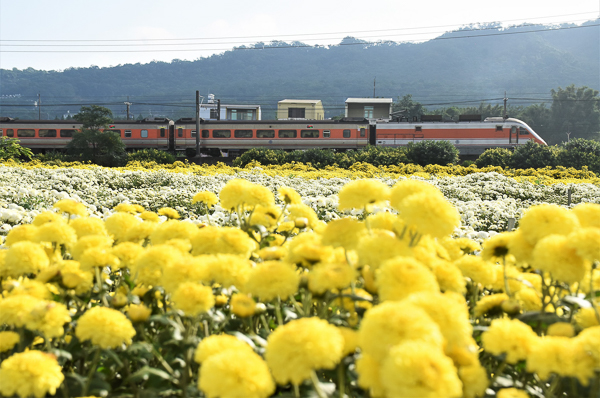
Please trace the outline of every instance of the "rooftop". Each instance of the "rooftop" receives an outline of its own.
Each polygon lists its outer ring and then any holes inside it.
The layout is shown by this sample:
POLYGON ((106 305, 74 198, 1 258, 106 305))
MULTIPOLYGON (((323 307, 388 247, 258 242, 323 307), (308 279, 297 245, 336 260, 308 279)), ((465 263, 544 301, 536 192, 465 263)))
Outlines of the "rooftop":
POLYGON ((344 102, 349 103, 392 103, 394 99, 390 98, 349 98, 344 102))

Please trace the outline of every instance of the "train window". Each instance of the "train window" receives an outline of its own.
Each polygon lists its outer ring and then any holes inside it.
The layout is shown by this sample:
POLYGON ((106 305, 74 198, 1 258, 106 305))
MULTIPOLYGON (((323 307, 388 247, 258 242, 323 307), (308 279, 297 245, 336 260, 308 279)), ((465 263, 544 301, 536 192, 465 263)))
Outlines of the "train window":
POLYGON ((351 130, 346 130, 348 129, 344 130, 343 131, 343 138, 350 138, 351 136, 351 130))
POLYGON ((209 130, 202 130, 201 136, 203 137, 201 138, 209 138, 209 130))
POLYGON ((301 130, 301 138, 319 138, 319 130, 301 130))
POLYGON ((163 138, 165 137, 165 128, 160 128, 160 137, 163 138))
POLYGON ((125 138, 130 138, 132 137, 132 133, 131 130, 125 130, 125 138))
POLYGON ((14 137, 14 129, 7 129, 6 132, 6 136, 9 137, 14 137))
POLYGON ((297 136, 297 130, 279 130, 278 135, 279 138, 296 138, 297 136))
POLYGON ((229 130, 213 130, 213 138, 230 138, 231 136, 231 131, 229 130))
POLYGON ((326 138, 330 138, 330 130, 324 130, 323 133, 323 137, 326 138))
POLYGON ((365 137, 366 135, 366 133, 365 128, 360 128, 360 137, 365 137))
POLYGON ((274 138, 275 136, 275 131, 273 130, 257 130, 256 134, 257 138, 274 138))
POLYGON ((3 136, 3 129, 0 129, 0 137, 3 136))
POLYGON ((253 133, 252 130, 235 130, 234 133, 235 138, 251 138, 253 137, 253 133))
POLYGON ((191 130, 191 137, 194 138, 196 137, 196 130, 191 130))
POLYGON ((57 133, 55 129, 39 129, 38 134, 39 137, 56 137, 57 135, 57 133))
POLYGON ((519 135, 528 135, 528 131, 525 128, 521 127, 519 129, 519 135))
POLYGON ((147 138, 148 136, 148 130, 143 129, 142 131, 141 129, 141 137, 143 138, 147 138))
POLYGON ((33 129, 18 129, 17 132, 17 136, 20 137, 35 137, 35 130, 33 129))
POLYGON ((178 128, 178 137, 183 137, 183 130, 182 128, 178 128))
POLYGON ((73 137, 74 133, 78 130, 70 129, 61 129, 60 132, 60 137, 66 138, 71 137, 73 137))
POLYGON ((496 125, 496 131, 501 131, 499 132, 503 131, 503 126, 501 125, 496 125))
POLYGON ((415 126, 415 132, 421 132, 422 130, 422 126, 415 126))

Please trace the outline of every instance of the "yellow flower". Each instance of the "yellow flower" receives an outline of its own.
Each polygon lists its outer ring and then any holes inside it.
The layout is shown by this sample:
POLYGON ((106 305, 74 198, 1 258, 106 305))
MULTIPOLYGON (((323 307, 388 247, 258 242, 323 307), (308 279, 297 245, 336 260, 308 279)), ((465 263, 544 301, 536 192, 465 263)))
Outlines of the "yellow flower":
POLYGON ((124 242, 114 246, 112 249, 112 254, 116 256, 119 259, 121 268, 130 268, 134 264, 137 259, 144 251, 143 247, 137 244, 130 242, 124 242))
POLYGON ((503 302, 509 299, 508 295, 504 293, 499 294, 494 294, 485 296, 478 301, 474 309, 474 317, 480 317, 495 309, 499 309, 502 303, 503 302))
POLYGON ((486 369, 477 361, 475 364, 467 366, 462 366, 458 369, 458 373, 463 385, 463 398, 475 398, 484 396, 485 392, 489 385, 489 382, 486 369))
POLYGON ((454 239, 449 237, 445 237, 438 242, 446 249, 450 257, 450 260, 455 261, 461 258, 466 255, 471 254, 477 251, 481 250, 480 244, 476 242, 467 238, 458 238, 454 239))
POLYGON ((297 264, 309 268, 319 262, 328 261, 333 255, 333 248, 328 246, 323 246, 321 243, 321 236, 313 232, 306 232, 300 234, 293 239, 288 246, 288 254, 284 261, 293 264, 297 264))
POLYGON ((165 207, 163 208, 162 208, 157 211, 158 215, 162 215, 167 217, 168 219, 173 220, 179 219, 180 217, 179 213, 174 209, 169 207, 165 207))
POLYGON ((393 232, 385 230, 372 230, 371 234, 362 237, 356 249, 359 257, 359 265, 368 265, 375 270, 384 262, 397 256, 412 257, 412 251, 406 241, 397 239, 393 232))
POLYGON ((108 234, 103 221, 101 219, 94 217, 88 217, 84 218, 78 218, 71 221, 69 225, 75 230, 77 235, 78 239, 80 239, 85 236, 92 235, 97 235, 106 236, 108 234))
POLYGON ((437 346, 442 350, 445 341, 438 326, 423 309, 409 303, 393 301, 389 301, 376 306, 366 312, 359 329, 359 345, 364 353, 371 355, 378 361, 383 361, 392 347, 405 341, 425 341, 437 346))
POLYGON ((527 371, 537 374, 543 380, 548 379, 551 373, 555 373, 561 376, 568 376, 578 377, 583 384, 587 385, 594 374, 594 358, 586 353, 582 346, 576 344, 576 340, 567 337, 559 336, 544 336, 536 341, 527 357, 527 371))
POLYGON ((600 228, 600 204, 592 203, 581 203, 573 208, 572 211, 578 219, 582 227, 586 228, 591 227, 600 228))
MULTIPOLYGON (((141 222, 137 223, 127 230, 123 237, 123 241, 138 243, 143 243, 147 239, 154 233, 158 226, 158 223, 152 222, 141 222)), ((158 243, 163 243, 162 241, 158 243)))
POLYGON ((180 260, 163 267, 163 276, 160 282, 167 292, 174 292, 178 286, 185 282, 210 282, 211 280, 210 261, 206 261, 206 256, 193 257, 188 254, 183 256, 180 260))
POLYGON ((394 227, 400 220, 397 215, 393 214, 389 211, 384 211, 374 214, 370 214, 367 218, 366 224, 368 224, 371 229, 381 229, 390 231, 394 231, 394 227))
POLYGON ((403 200, 414 194, 425 193, 430 196, 443 196, 441 192, 435 187, 428 183, 422 181, 409 179, 398 182, 391 190, 390 203, 392 207, 398 210, 403 200))
POLYGON ((47 299, 51 299, 52 297, 50 292, 44 283, 36 280, 31 280, 25 279, 20 283, 16 282, 12 290, 6 289, 4 293, 6 297, 20 295, 28 295, 42 300, 47 299))
POLYGON ((60 222, 65 223, 66 221, 62 216, 57 213, 51 211, 47 211, 39 214, 35 217, 32 223, 34 226, 38 226, 38 227, 46 223, 53 222, 60 222))
POLYGON ((2 331, 0 334, 0 353, 7 351, 12 350, 13 348, 20 340, 19 334, 15 332, 9 331, 2 331))
POLYGON ((406 342, 391 348, 381 367, 381 380, 387 396, 394 397, 420 397, 424 398, 457 397, 462 397, 462 385, 451 359, 445 356, 439 346, 421 341, 416 342, 406 342))
POLYGON ((202 339, 195 350, 194 359, 195 362, 200 364, 202 363, 211 357, 227 350, 234 350, 240 352, 240 351, 253 352, 252 348, 245 342, 231 335, 222 334, 220 335, 212 335, 206 338, 202 339))
POLYGON ((17 295, 8 297, 0 301, 0 324, 5 324, 9 326, 18 327, 24 326, 28 316, 33 310, 42 300, 32 296, 26 295, 17 295))
POLYGON ((266 363, 260 356, 253 352, 246 350, 229 349, 210 357, 201 365, 199 379, 199 387, 208 398, 238 397, 253 398, 266 398, 275 392, 275 385, 266 363))
POLYGON ((248 260, 239 256, 223 254, 225 255, 204 256, 205 260, 210 262, 209 267, 210 269, 211 279, 225 287, 235 286, 239 290, 243 291, 250 275, 252 268, 252 263, 248 260))
POLYGON ((232 179, 222 189, 219 195, 222 208, 229 210, 237 210, 238 206, 243 205, 250 208, 259 204, 268 206, 274 204, 274 197, 272 192, 267 188, 242 179, 232 179))
POLYGON ((359 288, 355 288, 353 293, 351 288, 347 288, 339 292, 340 297, 336 298, 331 304, 338 306, 348 311, 354 312, 356 308, 360 308, 367 309, 372 308, 372 304, 373 298, 368 292, 364 290, 359 288), (359 298, 366 299, 364 300, 356 299, 350 296, 355 296, 359 298))
POLYGON ((482 334, 482 343, 485 350, 494 355, 506 354, 506 361, 511 364, 515 364, 521 360, 527 359, 530 352, 538 337, 529 325, 517 320, 503 319, 495 319, 487 331, 482 334))
POLYGON ((570 323, 564 322, 557 322, 550 325, 547 330, 547 336, 559 336, 571 338, 575 335, 575 331, 573 327, 570 323))
POLYGON ((156 245, 147 249, 141 254, 137 258, 131 268, 131 273, 136 279, 138 283, 153 286, 157 286, 161 285, 163 269, 171 267, 182 259, 182 255, 180 251, 173 247, 168 245, 156 245))
POLYGON ((600 228, 591 228, 582 228, 572 233, 568 236, 569 246, 574 248, 579 256, 591 262, 600 261, 600 228))
POLYGON ((501 261, 502 258, 509 254, 509 243, 513 238, 515 232, 505 232, 496 235, 490 238, 483 242, 483 248, 481 256, 484 260, 491 261, 501 261))
POLYGON ((496 280, 496 273, 494 267, 489 263, 485 261, 479 256, 469 255, 464 255, 454 262, 454 263, 460 270, 464 276, 470 278, 474 283, 479 283, 485 287, 492 285, 496 280))
POLYGON ((291 295, 295 294, 298 288, 300 281, 300 276, 296 271, 295 267, 288 263, 280 261, 264 261, 266 262, 260 263, 249 272, 248 279, 243 290, 255 296, 262 301, 271 301, 278 297, 285 301, 291 295))
POLYGON ((33 225, 29 224, 24 224, 22 225, 18 225, 11 229, 6 237, 4 244, 5 246, 9 247, 18 242, 23 241, 30 241, 32 242, 36 241, 37 227, 33 225))
POLYGON ((142 213, 141 211, 140 218, 143 220, 149 222, 159 222, 160 220, 159 216, 156 213, 148 211, 143 211, 142 213))
POLYGON ((243 318, 248 317, 254 315, 255 311, 256 304, 254 300, 250 297, 246 295, 242 294, 236 294, 232 296, 230 305, 231 307, 231 312, 237 316, 243 318))
POLYGON ((462 294, 466 294, 466 280, 458 267, 449 261, 443 260, 434 260, 429 264, 438 283, 439 287, 442 292, 454 292, 462 294))
POLYGON ((119 204, 113 208, 113 211, 134 214, 138 213, 137 212, 137 210, 135 206, 131 204, 127 203, 121 203, 119 204))
POLYGON ((70 216, 71 215, 75 215, 83 217, 87 217, 88 213, 84 205, 75 201, 71 199, 63 199, 56 202, 53 206, 53 208, 59 209, 61 212, 66 213, 70 216))
POLYGON ((537 269, 551 273, 553 278, 571 284, 582 280, 589 268, 589 263, 577 254, 577 251, 570 245, 568 237, 563 235, 548 235, 538 241, 533 252, 533 266, 537 269))
POLYGON ((541 294, 530 288, 525 288, 520 290, 515 293, 515 298, 519 301, 520 305, 524 311, 539 311, 542 307, 541 294))
POLYGON ((295 222, 295 226, 298 228, 303 228, 308 227, 312 229, 318 226, 319 220, 318 216, 315 212, 311 207, 301 203, 299 204, 295 204, 288 206, 289 216, 288 214, 288 219, 295 222), (303 226, 299 225, 299 221, 303 221, 302 220, 309 223, 303 226))
POLYGON ((71 248, 70 252, 73 259, 79 260, 83 254, 87 249, 94 248, 110 248, 113 242, 110 238, 106 236, 96 235, 88 235, 79 239, 75 245, 71 248))
POLYGON ((64 333, 63 325, 71 321, 71 317, 67 308, 64 304, 50 301, 40 301, 27 316, 25 325, 27 329, 39 331, 47 338, 61 337, 64 333))
POLYGON ((460 216, 457 210, 441 195, 431 195, 427 193, 418 193, 409 196, 398 204, 397 208, 402 218, 407 224, 415 227, 420 233, 429 235, 440 238, 450 235, 460 224, 460 216))
POLYGON ((184 312, 185 315, 192 317, 208 311, 214 306, 215 300, 211 288, 194 282, 186 282, 179 285, 179 286, 172 295, 171 299, 175 308, 184 312))
POLYGON ((364 224, 352 218, 341 218, 343 219, 334 220, 328 223, 324 230, 322 232, 322 244, 337 247, 342 247, 348 250, 355 249, 362 235, 366 232, 366 228, 364 224))
POLYGON ((122 313, 113 309, 102 307, 93 307, 85 312, 79 319, 75 331, 77 338, 82 341, 89 340, 95 345, 105 349, 109 348, 114 349, 124 344, 128 345, 131 344, 132 338, 136 333, 129 319, 122 313))
POLYGON ((3 361, 0 367, 0 393, 5 396, 9 397, 15 394, 22 398, 31 397, 42 398, 48 394, 54 395, 58 387, 62 384, 64 377, 55 356, 39 351, 33 350, 16 354, 3 361))
POLYGON ((129 318, 132 322, 144 322, 151 316, 152 310, 143 304, 132 304, 128 307, 127 311, 129 318))
POLYGON ((513 232, 512 237, 508 242, 508 249, 510 254, 516 258, 517 262, 521 263, 530 264, 533 259, 533 255, 534 245, 524 238, 522 230, 520 229, 513 232))
POLYGON ((150 238, 153 245, 162 244, 171 239, 184 239, 191 240, 194 235, 200 230, 191 222, 182 222, 174 220, 168 220, 165 222, 157 225, 154 223, 149 223, 145 222, 142 224, 155 225, 155 230, 151 233, 150 238))
POLYGON ((4 264, 0 270, 0 275, 12 277, 17 277, 22 275, 33 274, 48 267, 49 265, 49 259, 41 245, 27 241, 22 241, 13 244, 6 253, 4 259, 4 264))
POLYGON ((575 344, 584 352, 588 353, 588 354, 593 360, 592 365, 596 368, 600 367, 600 347, 598 343, 600 340, 600 326, 594 326, 586 329, 580 332, 574 339, 575 344))
POLYGON ((519 228, 522 232, 523 238, 533 245, 548 235, 567 235, 574 231, 579 226, 579 222, 575 214, 557 205, 551 204, 543 204, 530 207, 524 214, 519 223, 519 228))
MULTIPOLYGON (((583 329, 595 327, 600 325, 594 309, 590 307, 591 308, 582 308, 575 314, 574 318, 577 325, 583 329)), ((597 306, 600 305, 600 302, 598 302, 597 306)))
POLYGON ((207 191, 203 191, 194 195, 192 202, 193 204, 198 203, 198 202, 203 203, 208 207, 210 207, 218 203, 218 198, 214 193, 207 191))
POLYGON ((135 225, 141 222, 134 216, 128 213, 119 212, 112 215, 105 220, 105 226, 108 233, 110 235, 113 237, 115 241, 124 241, 128 231, 131 228, 135 225))
POLYGON ((381 301, 399 301, 409 296, 414 293, 423 292, 429 292, 434 293, 439 292, 439 287, 434 275, 429 269, 413 258, 399 256, 384 262, 376 272, 376 282, 381 301))
POLYGON ((349 286, 356 276, 356 271, 349 265, 345 262, 328 262, 324 263, 319 263, 311 269, 308 275, 308 286, 310 291, 316 294, 322 294, 329 290, 339 289, 340 290, 349 286))
POLYGON ((360 180, 356 180, 348 183, 339 191, 339 203, 338 207, 340 210, 361 209, 371 205, 384 202, 390 198, 390 188, 381 181, 373 179, 364 179, 360 180))
POLYGON ((343 355, 345 356, 353 354, 356 350, 358 346, 358 334, 355 330, 345 327, 338 327, 338 329, 342 334, 344 341, 343 355))
POLYGON ((517 389, 518 388, 504 388, 499 390, 497 394, 497 398, 529 398, 529 394, 526 391, 517 389))
POLYGON ((103 268, 107 266, 112 268, 114 270, 120 267, 120 262, 118 258, 113 254, 111 249, 93 247, 88 249, 84 252, 80 258, 80 266, 83 271, 90 271, 96 267, 103 268))
POLYGON ((273 205, 267 206, 257 205, 254 209, 250 218, 249 223, 251 225, 261 225, 267 228, 274 227, 281 214, 281 209, 277 206, 273 205))
POLYGON ((246 233, 239 229, 231 227, 223 227, 221 228, 208 226, 200 229, 191 237, 192 249, 192 255, 196 256, 203 254, 233 254, 248 258, 251 252, 256 249, 257 245, 246 233))
POLYGON ((359 386, 364 389, 368 389, 371 397, 383 397, 384 395, 380 372, 380 362, 370 355, 368 354, 362 353, 360 357, 356 361, 356 369, 358 373, 358 379, 357 381, 359 386))
POLYGON ((309 378, 313 370, 322 369, 332 369, 343 357, 344 340, 343 335, 337 328, 326 321, 316 318, 301 318, 279 327, 269 335, 265 357, 277 383, 284 385, 290 382, 296 385, 309 378))
POLYGON ((67 260, 60 263, 61 269, 60 273, 62 278, 62 283, 66 288, 75 289, 76 294, 80 295, 89 292, 93 285, 93 274, 90 272, 83 271, 80 266, 79 262, 71 260, 67 260))
POLYGON ((278 188, 278 192, 282 201, 288 205, 302 204, 302 199, 300 195, 293 189, 288 187, 283 186, 278 188))

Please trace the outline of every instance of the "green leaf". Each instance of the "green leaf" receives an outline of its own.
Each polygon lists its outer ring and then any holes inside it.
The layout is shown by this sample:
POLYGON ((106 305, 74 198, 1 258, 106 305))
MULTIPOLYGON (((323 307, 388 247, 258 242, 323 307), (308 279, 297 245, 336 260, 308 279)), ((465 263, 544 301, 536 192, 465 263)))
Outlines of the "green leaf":
POLYGON ((171 376, 167 372, 157 369, 146 366, 141 369, 130 376, 127 380, 129 382, 134 382, 145 381, 149 379, 150 377, 154 376, 169 381, 173 381, 171 376))

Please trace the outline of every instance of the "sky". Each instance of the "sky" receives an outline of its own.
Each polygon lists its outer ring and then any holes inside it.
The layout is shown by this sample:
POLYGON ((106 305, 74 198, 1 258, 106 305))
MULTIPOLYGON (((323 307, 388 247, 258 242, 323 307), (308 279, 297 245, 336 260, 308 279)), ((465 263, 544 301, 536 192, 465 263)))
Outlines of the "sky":
POLYGON ((280 0, 171 0, 167 1, 149 0, 27 0, 0 0, 0 69, 14 69, 62 70, 74 67, 105 67, 154 61, 193 60, 230 50, 238 46, 277 40, 326 45, 338 44, 346 35, 366 40, 424 41, 465 25, 500 21, 505 26, 527 23, 555 24, 569 22, 578 24, 600 17, 600 0, 504 0, 496 2, 477 0, 424 0, 414 1, 390 0, 303 0, 299 2, 280 0))

